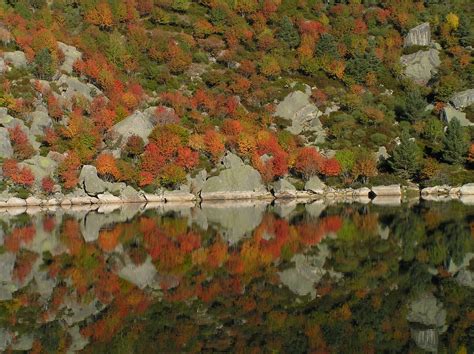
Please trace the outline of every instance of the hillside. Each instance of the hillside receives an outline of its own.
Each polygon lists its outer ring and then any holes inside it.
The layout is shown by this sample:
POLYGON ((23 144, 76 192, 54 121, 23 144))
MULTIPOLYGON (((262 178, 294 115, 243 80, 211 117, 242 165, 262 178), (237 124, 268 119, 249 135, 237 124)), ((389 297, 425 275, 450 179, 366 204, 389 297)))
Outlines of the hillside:
POLYGON ((271 194, 305 190, 309 192, 331 187, 340 188, 416 183, 423 187, 442 185, 458 186, 474 181, 474 56, 473 1, 356 1, 340 2, 312 0, 70 0, 0 0, 0 162, 2 169, 0 200, 12 197, 95 196, 108 192, 113 196, 127 195, 131 200, 173 189, 167 200, 192 198, 189 194, 219 199, 230 192, 241 197, 265 197, 271 194))

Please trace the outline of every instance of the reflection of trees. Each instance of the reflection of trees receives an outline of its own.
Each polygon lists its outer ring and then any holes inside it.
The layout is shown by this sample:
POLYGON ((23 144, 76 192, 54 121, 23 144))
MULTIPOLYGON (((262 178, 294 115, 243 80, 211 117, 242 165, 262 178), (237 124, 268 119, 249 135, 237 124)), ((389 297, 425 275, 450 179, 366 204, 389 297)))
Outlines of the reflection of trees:
POLYGON ((406 319, 409 302, 425 291, 432 291, 448 312, 450 342, 443 338, 443 346, 453 351, 469 337, 474 307, 473 289, 460 286, 447 272, 451 259, 458 267, 474 244, 465 221, 466 211, 437 212, 435 208, 419 208, 415 211, 351 206, 333 206, 316 219, 298 211, 290 222, 268 213, 249 236, 230 246, 215 230, 203 230, 176 214, 159 215, 149 211, 125 223, 109 224, 101 229, 96 242, 85 242, 78 221, 70 216, 57 223, 49 215, 35 223, 24 217, 12 220, 5 227, 5 247, 15 258, 11 279, 19 289, 12 294, 13 300, 0 303, 0 322, 10 333, 33 334, 35 349, 53 352, 72 345, 71 326, 78 326, 82 337, 91 342, 89 352, 103 352, 258 351, 265 346, 269 351, 298 353, 318 350, 336 352, 402 352, 411 350, 410 327, 406 319), (309 260, 301 274, 319 272, 317 277, 310 277, 317 297, 299 296, 281 283, 280 272, 296 268, 295 259, 309 260), (60 242, 55 248, 45 253, 34 250, 31 245, 38 233, 56 234, 60 242), (40 275, 47 279, 51 291, 39 291, 40 275))

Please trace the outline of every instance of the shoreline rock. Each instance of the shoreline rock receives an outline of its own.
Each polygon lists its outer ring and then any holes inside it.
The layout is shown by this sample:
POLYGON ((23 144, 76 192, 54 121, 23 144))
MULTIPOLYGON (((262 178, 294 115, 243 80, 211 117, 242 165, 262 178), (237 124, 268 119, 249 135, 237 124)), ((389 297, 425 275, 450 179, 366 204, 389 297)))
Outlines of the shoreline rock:
POLYGON ((116 195, 106 191, 95 196, 83 195, 77 192, 70 195, 63 195, 59 193, 48 197, 37 195, 32 195, 25 199, 20 198, 9 195, 0 196, 0 210, 8 208, 17 208, 36 207, 43 208, 60 207, 64 208, 77 207, 90 207, 99 205, 185 203, 206 202, 252 201, 265 200, 291 201, 306 200, 311 201, 318 200, 329 203, 348 202, 361 202, 366 203, 371 202, 378 205, 393 204, 399 204, 408 197, 408 192, 417 192, 415 199, 431 201, 439 201, 464 200, 470 202, 474 200, 474 183, 469 183, 459 187, 455 187, 446 185, 430 187, 418 190, 414 187, 406 188, 399 185, 375 186, 370 189, 366 187, 355 189, 350 188, 336 189, 327 186, 323 189, 313 190, 298 190, 288 181, 283 182, 277 181, 268 190, 248 191, 224 191, 193 193, 181 190, 166 191, 153 194, 134 189, 130 186, 126 186, 120 193, 116 195))

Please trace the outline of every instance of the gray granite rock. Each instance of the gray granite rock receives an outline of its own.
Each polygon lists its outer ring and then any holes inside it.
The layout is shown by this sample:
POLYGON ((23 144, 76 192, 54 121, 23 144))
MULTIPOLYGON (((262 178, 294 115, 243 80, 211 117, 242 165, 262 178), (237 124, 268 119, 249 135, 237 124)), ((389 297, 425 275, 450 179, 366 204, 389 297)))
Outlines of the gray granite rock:
POLYGON ((20 51, 15 51, 11 52, 5 52, 3 56, 5 62, 11 64, 13 67, 18 68, 23 68, 27 67, 28 63, 24 52, 20 51))
POLYGON ((11 158, 13 155, 13 150, 9 136, 9 132, 8 132, 7 128, 0 127, 0 158, 11 158))
POLYGON ((406 36, 404 40, 404 47, 407 47, 415 45, 420 46, 429 46, 431 42, 431 34, 430 25, 427 21, 411 29, 406 36))
POLYGON ((474 123, 470 122, 466 117, 466 113, 460 111, 450 106, 447 106, 442 109, 441 114, 441 118, 445 123, 449 123, 451 120, 456 118, 460 122, 461 126, 474 126, 474 123))
POLYGON ((52 121, 48 114, 46 112, 40 111, 37 110, 29 114, 29 119, 31 119, 30 133, 35 136, 38 135, 43 135, 44 133, 44 129, 47 128, 52 127, 52 121))
POLYGON ((64 60, 61 66, 60 65, 60 70, 69 74, 73 73, 73 65, 75 61, 81 59, 83 54, 79 51, 78 51, 76 47, 68 45, 62 42, 57 41, 57 43, 60 50, 63 52, 64 56, 64 60))
POLYGON ((318 176, 312 176, 305 184, 304 190, 312 192, 318 194, 322 194, 326 188, 327 186, 320 180, 318 176))
POLYGON ((371 191, 377 196, 400 196, 401 194, 401 189, 400 185, 389 185, 385 186, 372 186, 371 191))
POLYGON ((405 67, 404 72, 406 76, 421 85, 426 85, 428 82, 437 71, 437 69, 441 63, 439 56, 439 51, 433 48, 428 49, 430 50, 425 51, 421 50, 417 52, 412 54, 404 55, 400 58, 401 64, 405 67))
POLYGON ((323 142, 325 138, 325 132, 319 119, 322 113, 317 106, 312 103, 310 99, 311 93, 311 88, 306 84, 304 92, 298 90, 291 93, 287 96, 277 106, 274 115, 289 120, 292 124, 286 129, 296 135, 298 135, 304 132, 313 132, 316 136, 315 142, 323 142))
POLYGON ((297 195, 295 186, 293 186, 290 182, 285 179, 279 179, 278 181, 274 182, 272 187, 274 195, 277 198, 295 198, 297 195))
POLYGON ((87 194, 95 196, 99 194, 104 193, 106 189, 106 185, 104 181, 99 178, 97 174, 97 170, 95 166, 87 165, 83 165, 79 178, 79 182, 81 186, 87 194))
POLYGON ((456 93, 452 96, 450 100, 456 109, 462 109, 467 107, 474 103, 474 89, 469 89, 464 91, 456 93))
POLYGON ((149 134, 151 133, 154 127, 148 118, 140 111, 137 111, 123 120, 116 124, 111 128, 111 132, 120 140, 122 144, 125 144, 128 138, 133 135, 137 135, 143 139, 145 143, 147 143, 149 134))
POLYGON ((408 321, 417 323, 422 324, 429 327, 442 328, 446 325, 446 311, 441 303, 435 298, 433 294, 428 292, 421 295, 415 300, 411 302, 410 306, 410 310, 407 316, 408 321))
POLYGON ((267 197, 271 197, 271 195, 266 189, 263 183, 259 172, 252 167, 244 164, 235 154, 232 158, 233 160, 232 167, 222 170, 218 176, 214 176, 206 180, 202 187, 201 196, 202 200, 209 199, 226 199, 239 198, 246 199, 267 197))

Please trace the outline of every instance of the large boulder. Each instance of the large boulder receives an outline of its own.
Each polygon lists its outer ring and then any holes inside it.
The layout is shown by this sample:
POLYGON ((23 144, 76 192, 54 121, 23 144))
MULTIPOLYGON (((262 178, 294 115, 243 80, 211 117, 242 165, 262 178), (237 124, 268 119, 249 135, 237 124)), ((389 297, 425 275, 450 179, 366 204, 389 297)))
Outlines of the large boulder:
POLYGON ((52 127, 52 121, 48 114, 46 112, 37 110, 29 114, 29 118, 31 119, 30 133, 35 136, 44 134, 44 129, 47 128, 52 127))
POLYGON ((405 67, 404 74, 409 78, 421 85, 426 85, 432 77, 437 71, 437 69, 441 63, 439 56, 439 52, 436 48, 431 48, 426 51, 421 50, 415 53, 401 56, 400 60, 402 65, 405 67))
POLYGON ((273 183, 273 192, 275 197, 278 198, 293 198, 297 197, 297 191, 295 187, 290 182, 285 179, 281 179, 273 183))
POLYGON ((11 65, 16 68, 23 68, 27 67, 28 63, 24 52, 20 51, 16 51, 12 52, 8 52, 4 53, 3 57, 6 63, 11 65))
POLYGON ((327 186, 316 176, 312 176, 305 184, 304 189, 307 191, 318 194, 323 194, 327 186))
POLYGON ((404 40, 404 47, 407 47, 415 45, 420 46, 429 46, 431 42, 431 34, 430 25, 427 21, 411 29, 406 36, 404 40))
POLYGON ((460 111, 450 106, 447 106, 442 109, 441 114, 441 118, 445 123, 449 123, 451 120, 455 118, 460 122, 461 126, 474 126, 474 123, 470 122, 466 117, 466 113, 460 111))
POLYGON ((83 165, 79 178, 79 182, 82 187, 87 194, 95 196, 105 192, 106 188, 106 182, 100 179, 97 174, 97 170, 95 166, 87 165, 83 165))
POLYGON ((0 158, 11 158, 13 155, 13 149, 10 141, 9 134, 8 130, 6 128, 0 127, 0 158))
POLYGON ((296 135, 306 132, 311 132, 316 135, 315 142, 324 142, 325 132, 319 119, 322 113, 310 100, 311 92, 311 88, 306 84, 304 91, 297 90, 291 93, 287 96, 277 105, 274 116, 280 117, 290 121, 291 125, 285 129, 296 135))
POLYGON ((111 129, 112 134, 116 136, 120 140, 122 144, 125 144, 128 138, 133 135, 136 135, 140 137, 147 143, 149 134, 152 132, 154 126, 147 117, 147 116, 138 110, 131 115, 126 118, 113 126, 111 129))
POLYGON ((457 93, 452 96, 450 100, 456 109, 462 109, 467 107, 474 103, 474 89, 470 89, 457 93))
POLYGON ((219 176, 214 176, 206 180, 201 191, 201 197, 203 200, 218 199, 241 199, 264 198, 272 197, 271 195, 266 189, 263 183, 259 172, 252 167, 244 164, 240 159, 234 155, 232 158, 235 161, 235 165, 220 172, 219 176), (238 159, 241 161, 237 164, 238 159))
POLYGON ((78 51, 76 47, 68 45, 62 42, 57 41, 57 43, 60 50, 63 52, 64 56, 64 60, 61 66, 60 65, 60 70, 69 74, 73 73, 73 65, 75 61, 82 58, 82 53, 78 51))

